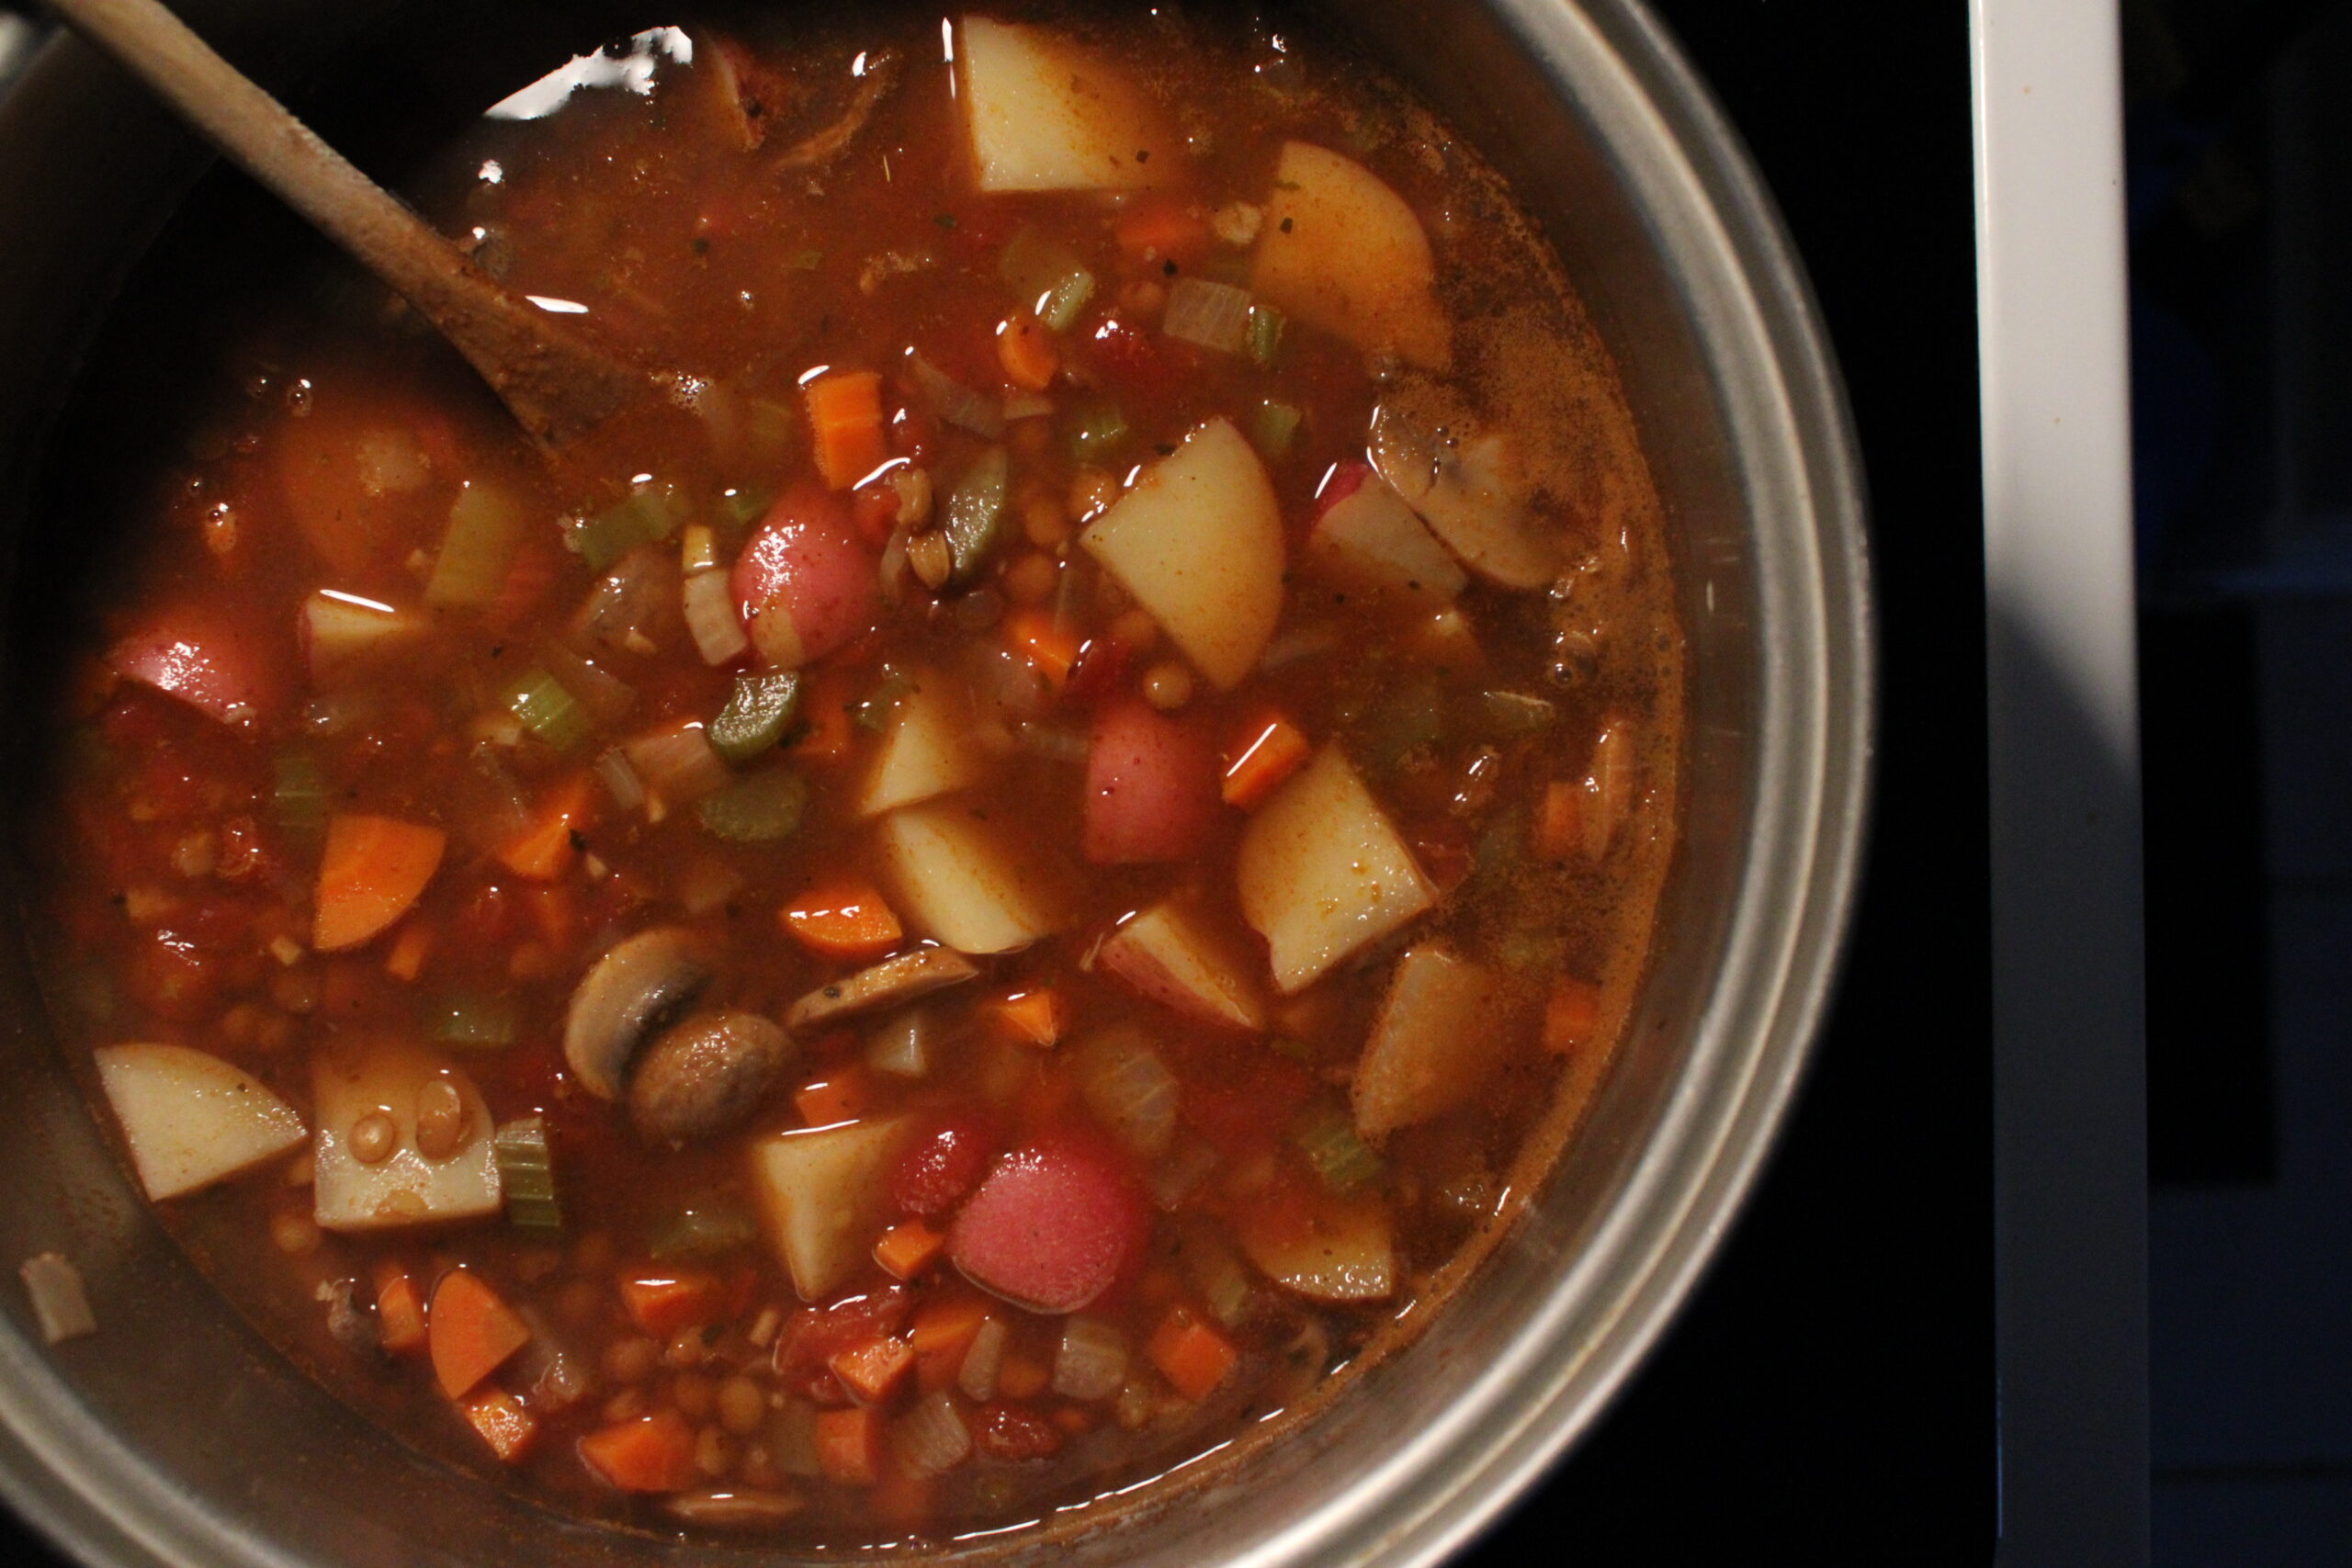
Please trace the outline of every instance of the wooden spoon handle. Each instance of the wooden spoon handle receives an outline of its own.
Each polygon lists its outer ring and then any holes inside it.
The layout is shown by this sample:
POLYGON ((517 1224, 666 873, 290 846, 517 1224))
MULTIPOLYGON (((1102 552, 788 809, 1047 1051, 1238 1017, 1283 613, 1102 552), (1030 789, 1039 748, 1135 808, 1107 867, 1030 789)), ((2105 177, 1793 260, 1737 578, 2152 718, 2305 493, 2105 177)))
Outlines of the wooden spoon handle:
POLYGON ((558 447, 650 392, 649 378, 486 276, 405 205, 369 179, 154 0, 51 0, 59 17, 143 81, 221 151, 422 310, 477 368, 535 439, 558 447))

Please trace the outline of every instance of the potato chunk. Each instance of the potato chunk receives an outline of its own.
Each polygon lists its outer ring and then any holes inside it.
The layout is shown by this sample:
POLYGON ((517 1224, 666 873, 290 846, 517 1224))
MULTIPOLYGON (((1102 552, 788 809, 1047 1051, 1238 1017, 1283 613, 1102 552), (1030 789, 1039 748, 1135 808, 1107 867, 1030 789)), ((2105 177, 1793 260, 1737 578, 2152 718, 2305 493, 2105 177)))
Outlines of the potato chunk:
POLYGON ((1147 610, 1191 660, 1219 687, 1230 690, 1252 671, 1273 633, 1282 607, 1286 555, 1279 503, 1259 455, 1229 421, 1216 417, 1194 430, 1175 453, 1147 468, 1136 484, 1084 532, 1080 542, 1147 610))
POLYGON ((1372 353, 1394 353, 1414 366, 1442 370, 1450 360, 1451 325, 1434 296, 1434 257, 1417 215, 1395 191, 1363 165, 1311 142, 1289 141, 1281 152, 1255 257, 1252 286, 1258 295, 1301 321, 1372 353))
POLYGON ((1466 1102, 1494 1067, 1503 1038, 1494 1015, 1496 995, 1492 978, 1483 968, 1434 945, 1417 945, 1400 958, 1352 1081, 1351 1095, 1357 1131, 1369 1143, 1398 1128, 1419 1122, 1466 1102))
POLYGON ((217 1056, 187 1047, 157 1043, 129 1043, 97 1049, 94 1055, 104 1090, 120 1125, 142 1185, 151 1199, 163 1200, 193 1191, 246 1170, 299 1145, 307 1134, 300 1117, 288 1103, 250 1075, 217 1056))
POLYGON ((1183 144, 1154 105, 1121 72, 1072 41, 1046 28, 967 16, 956 29, 958 85, 978 187, 984 192, 1142 189, 1168 182, 1179 175, 1183 144))
POLYGON ((967 701, 959 682, 933 670, 919 670, 910 675, 910 687, 891 716, 857 804, 860 817, 873 817, 976 784, 987 775, 989 760, 972 738, 967 701))
POLYGON ((1275 981, 1283 995, 1295 994, 1354 952, 1394 932, 1434 906, 1438 891, 1339 749, 1329 746, 1267 798, 1245 829, 1238 852, 1237 883, 1243 916, 1268 940, 1275 981))
POLYGON ((350 1046, 323 1046, 312 1059, 312 1087, 318 1125, 315 1138, 314 1218, 322 1230, 357 1232, 481 1217, 500 1212, 503 1196, 492 1148, 492 1123, 486 1104, 472 1080, 446 1055, 388 1037, 350 1046))
POLYGON ((903 1143, 907 1124, 902 1120, 886 1119, 775 1134, 754 1141, 750 1151, 752 1176, 774 1246, 803 1300, 816 1301, 829 1294, 858 1269, 886 1222, 885 1175, 903 1143))
POLYGON ((1098 958, 1102 967, 1124 980, 1140 995, 1194 1020, 1256 1033, 1266 1028, 1266 1010, 1253 956, 1239 951, 1240 942, 1229 940, 1199 910, 1173 900, 1164 900, 1142 911, 1103 941, 1098 958))
POLYGON ((877 827, 883 865, 896 902, 917 929, 963 953, 984 954, 1009 952, 1028 946, 1062 927, 1069 916, 1068 878, 1064 866, 1012 840, 1007 829, 967 800, 948 800, 909 807, 887 815, 877 827))
POLYGON ((1375 1193, 1344 1199, 1306 1185, 1288 1185, 1259 1197, 1240 1212, 1235 1224, 1242 1250, 1258 1269, 1281 1286, 1311 1299, 1329 1302, 1381 1301, 1394 1292, 1397 1280, 1391 1220, 1385 1201, 1375 1193))

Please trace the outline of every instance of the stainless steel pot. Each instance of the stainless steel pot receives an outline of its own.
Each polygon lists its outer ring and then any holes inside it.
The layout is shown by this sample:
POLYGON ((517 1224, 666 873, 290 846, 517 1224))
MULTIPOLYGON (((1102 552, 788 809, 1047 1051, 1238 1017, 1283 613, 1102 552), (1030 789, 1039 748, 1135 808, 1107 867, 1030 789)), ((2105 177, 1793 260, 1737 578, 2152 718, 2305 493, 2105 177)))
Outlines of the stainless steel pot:
MULTIPOLYGON (((1860 474, 1838 382, 1798 265, 1732 132, 1637 0, 1419 0, 1346 8, 1345 24, 1487 152, 1558 246, 1618 357, 1660 474, 1679 551, 1692 682, 1684 835, 1646 1002, 1587 1127, 1508 1237, 1416 1346, 1373 1369, 1310 1425, 1156 1508, 1051 1546, 973 1542, 962 1551, 1141 1563, 1427 1563, 1464 1542, 1584 1432, 1660 1333, 1734 1220, 1795 1087, 1834 971, 1860 852, 1872 698, 1860 474)), ((324 1395, 243 1325, 177 1252, 128 1187, 50 1042, 13 932, 0 959, 0 1263, 54 1247, 80 1263, 103 1330, 46 1349, 19 1292, 0 1317, 0 1494, 85 1563, 187 1568, 469 1568, 501 1561, 748 1562, 771 1553, 623 1535, 557 1517, 406 1449, 324 1395)), ((53 412, 112 290, 200 162, 141 96, 69 40, 49 45, 0 111, 0 529, 26 530, 28 482, 53 412)), ((356 15, 278 4, 187 7, 209 30, 331 49, 356 15)))

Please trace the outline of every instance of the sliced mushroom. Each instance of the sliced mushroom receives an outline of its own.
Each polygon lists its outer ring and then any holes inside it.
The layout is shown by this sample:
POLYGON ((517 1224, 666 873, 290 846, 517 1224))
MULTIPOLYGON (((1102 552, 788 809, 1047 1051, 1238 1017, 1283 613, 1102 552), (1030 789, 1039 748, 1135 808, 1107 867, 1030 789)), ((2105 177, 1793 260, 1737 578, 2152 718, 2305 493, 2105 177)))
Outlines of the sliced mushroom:
POLYGON ((760 1015, 735 1010, 695 1013, 663 1032, 639 1056, 628 1085, 628 1102, 633 1123, 647 1137, 680 1143, 722 1132, 748 1117, 797 1055, 791 1039, 780 1026, 760 1015))
POLYGON ((1473 570, 1509 588, 1532 589, 1546 586, 1562 570, 1556 551, 1540 536, 1516 478, 1505 437, 1496 433, 1480 434, 1461 411, 1447 411, 1438 397, 1408 395, 1385 399, 1373 413, 1369 453, 1374 468, 1456 556, 1473 570))
POLYGON ((925 946, 897 955, 861 972, 812 991, 797 1001, 786 1014, 786 1026, 796 1030, 846 1016, 908 1001, 977 976, 981 971, 959 953, 944 947, 925 946))
POLYGON ((656 927, 635 934, 615 944, 592 966, 574 991, 567 1020, 564 1044, 566 1058, 578 1080, 592 1093, 609 1101, 621 1100, 634 1059, 650 1038, 688 1008, 711 980, 714 969, 709 943, 694 932, 681 927, 656 927))

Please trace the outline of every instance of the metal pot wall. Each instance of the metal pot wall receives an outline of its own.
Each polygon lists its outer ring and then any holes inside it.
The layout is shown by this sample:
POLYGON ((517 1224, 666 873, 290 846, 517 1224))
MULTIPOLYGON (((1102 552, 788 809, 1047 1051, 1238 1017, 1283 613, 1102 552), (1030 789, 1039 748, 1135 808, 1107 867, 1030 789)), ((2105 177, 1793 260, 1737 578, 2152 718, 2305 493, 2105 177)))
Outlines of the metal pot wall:
MULTIPOLYGON (((1426 1563, 1468 1539, 1585 1430, 1660 1333, 1736 1216, 1794 1089, 1834 972, 1860 851, 1872 701, 1860 475, 1838 383, 1798 266, 1734 137, 1638 0, 1419 0, 1345 7, 1344 25, 1487 152, 1553 239, 1617 355, 1662 481, 1679 558, 1692 682, 1684 834, 1646 1001, 1589 1122, 1504 1242, 1414 1347, 1370 1370, 1306 1428, 1156 1507, 1051 1546, 1011 1540, 972 1553, 1139 1563, 1426 1563)), ((61 1249, 85 1271, 102 1332, 48 1349, 15 1291, 0 1314, 0 1495, 85 1562, 113 1568, 431 1568, 512 1561, 606 1564, 770 1561, 753 1549, 633 1537, 559 1517, 407 1449, 325 1395, 245 1325, 175 1249, 130 1190, 51 1043, 15 929, 0 943, 0 1261, 61 1249)), ((0 537, 34 538, 27 499, 57 411, 119 285, 202 164, 194 147, 135 89, 71 40, 51 41, 0 107, 0 537)), ((390 6, 185 6, 198 25, 297 85, 390 6)))

